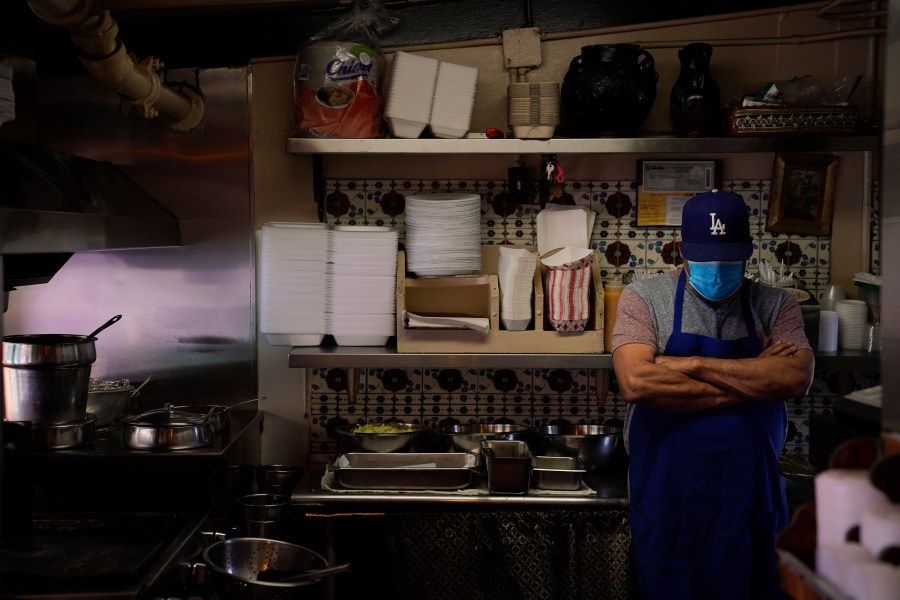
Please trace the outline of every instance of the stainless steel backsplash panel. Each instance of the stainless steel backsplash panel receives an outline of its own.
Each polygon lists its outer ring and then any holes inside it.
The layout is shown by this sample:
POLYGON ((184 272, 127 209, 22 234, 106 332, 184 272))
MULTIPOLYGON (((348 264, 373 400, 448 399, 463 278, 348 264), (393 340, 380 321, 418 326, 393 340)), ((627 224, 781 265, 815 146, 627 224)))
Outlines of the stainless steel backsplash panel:
POLYGON ((141 402, 150 405, 158 398, 175 396, 187 403, 201 393, 207 402, 211 394, 256 395, 252 196, 249 163, 249 105, 246 68, 169 73, 169 80, 186 80, 201 87, 208 100, 208 117, 198 132, 189 134, 171 132, 160 123, 120 114, 117 96, 86 78, 39 81, 37 112, 40 144, 65 152, 113 162, 182 221, 184 245, 172 248, 76 253, 50 282, 21 288, 10 293, 9 307, 3 318, 3 334, 54 332, 88 333, 114 314, 123 314, 123 320, 99 335, 92 376, 107 379, 127 377, 138 382, 153 374, 152 382, 141 391, 141 402))

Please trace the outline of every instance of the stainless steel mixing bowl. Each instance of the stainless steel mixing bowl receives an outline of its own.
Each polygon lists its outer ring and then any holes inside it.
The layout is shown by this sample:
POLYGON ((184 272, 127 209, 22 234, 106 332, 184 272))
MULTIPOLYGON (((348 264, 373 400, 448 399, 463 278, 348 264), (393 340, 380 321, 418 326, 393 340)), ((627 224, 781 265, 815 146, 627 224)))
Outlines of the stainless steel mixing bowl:
POLYGON ((529 441, 524 439, 527 435, 529 428, 517 424, 485 423, 478 423, 474 424, 467 424, 449 425, 439 428, 438 435, 445 450, 451 452, 466 452, 479 455, 481 451, 481 442, 485 440, 516 440, 529 441))
POLYGON ((575 424, 567 426, 549 425, 536 428, 541 440, 537 454, 545 456, 563 456, 581 459, 587 473, 594 473, 604 470, 616 470, 627 466, 627 455, 624 449, 623 429, 619 427, 596 425, 575 424))
POLYGON ((386 433, 353 433, 352 427, 336 429, 341 450, 346 453, 355 452, 410 452, 420 450, 424 445, 428 431, 427 427, 421 425, 398 423, 397 425, 404 426, 405 431, 386 433))

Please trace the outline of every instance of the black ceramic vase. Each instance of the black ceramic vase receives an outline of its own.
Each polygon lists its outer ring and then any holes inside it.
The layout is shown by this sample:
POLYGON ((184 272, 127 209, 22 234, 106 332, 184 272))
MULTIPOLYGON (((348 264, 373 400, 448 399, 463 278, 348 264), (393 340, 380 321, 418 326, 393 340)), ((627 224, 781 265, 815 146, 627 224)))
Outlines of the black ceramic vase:
POLYGON ((692 43, 679 50, 678 55, 681 62, 681 69, 677 80, 672 89, 670 99, 670 120, 676 134, 685 137, 707 137, 717 135, 719 131, 720 115, 720 93, 718 85, 712 77, 709 68, 713 46, 706 43, 692 43))
POLYGON ((635 44, 588 45, 582 48, 579 56, 574 57, 564 78, 561 89, 561 101, 574 134, 588 136, 612 136, 633 132, 647 118, 655 102, 658 77, 652 55, 635 44))

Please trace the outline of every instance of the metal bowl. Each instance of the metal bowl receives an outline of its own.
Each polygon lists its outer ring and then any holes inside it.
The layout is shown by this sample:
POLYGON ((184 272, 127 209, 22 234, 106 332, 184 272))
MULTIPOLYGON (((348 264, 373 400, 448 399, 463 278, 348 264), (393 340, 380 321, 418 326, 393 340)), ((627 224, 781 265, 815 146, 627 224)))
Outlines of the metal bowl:
POLYGON ((550 425, 535 428, 541 439, 537 454, 545 456, 559 456, 579 458, 584 465, 586 472, 590 473, 615 470, 627 466, 627 455, 624 449, 623 429, 619 427, 595 425, 574 424, 566 426, 550 425))
POLYGON ((445 450, 451 452, 467 452, 473 454, 481 454, 481 442, 485 440, 519 440, 524 441, 529 431, 527 427, 514 424, 490 423, 477 423, 475 424, 467 424, 449 425, 439 428, 438 435, 445 450))
POLYGON ((93 441, 95 428, 97 419, 95 415, 86 412, 85 418, 80 420, 61 424, 32 424, 32 444, 35 449, 42 450, 52 450, 73 448, 93 441))
POLYGON ((340 447, 344 453, 357 452, 410 452, 419 451, 423 448, 428 431, 427 427, 420 425, 404 423, 396 423, 407 428, 408 431, 392 433, 353 433, 351 428, 341 428, 336 430, 340 447))
POLYGON ((289 465, 261 465, 256 468, 256 480, 259 493, 291 495, 296 485, 300 480, 303 472, 302 467, 289 465))

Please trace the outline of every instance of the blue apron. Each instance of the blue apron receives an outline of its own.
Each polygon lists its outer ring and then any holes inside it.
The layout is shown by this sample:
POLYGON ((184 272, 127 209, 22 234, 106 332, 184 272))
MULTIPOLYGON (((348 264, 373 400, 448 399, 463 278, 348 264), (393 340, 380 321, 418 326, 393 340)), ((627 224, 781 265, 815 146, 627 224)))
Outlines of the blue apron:
MULTIPOLYGON (((775 534, 787 525, 788 511, 778 458, 785 439, 786 412, 783 402, 756 403, 692 413, 678 413, 636 405, 629 426, 630 463, 629 470, 630 515, 637 596, 643 600, 770 599, 779 596, 776 572, 775 534)), ((758 356, 762 349, 756 334, 745 286, 739 294, 748 336, 727 341, 681 331, 686 276, 683 271, 677 284, 673 330, 663 354, 670 356, 699 356, 717 358, 748 358, 758 356)))

